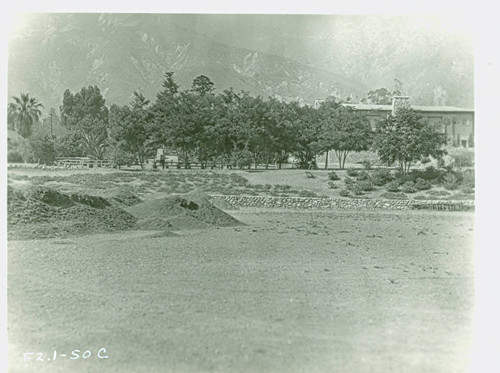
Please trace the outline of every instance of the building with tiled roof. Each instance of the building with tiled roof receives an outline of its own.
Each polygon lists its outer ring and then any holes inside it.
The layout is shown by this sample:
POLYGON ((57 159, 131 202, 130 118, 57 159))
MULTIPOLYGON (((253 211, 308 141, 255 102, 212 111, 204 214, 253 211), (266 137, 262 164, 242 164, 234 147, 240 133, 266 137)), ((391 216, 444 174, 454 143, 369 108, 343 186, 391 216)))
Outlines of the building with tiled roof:
POLYGON ((418 112, 432 124, 437 125, 446 136, 449 145, 459 147, 474 147, 474 109, 459 108, 448 106, 426 106, 410 105, 409 97, 403 96, 394 96, 392 105, 354 104, 345 103, 344 106, 352 107, 357 111, 365 114, 374 128, 376 121, 384 118, 393 113, 399 106, 410 107, 418 112))

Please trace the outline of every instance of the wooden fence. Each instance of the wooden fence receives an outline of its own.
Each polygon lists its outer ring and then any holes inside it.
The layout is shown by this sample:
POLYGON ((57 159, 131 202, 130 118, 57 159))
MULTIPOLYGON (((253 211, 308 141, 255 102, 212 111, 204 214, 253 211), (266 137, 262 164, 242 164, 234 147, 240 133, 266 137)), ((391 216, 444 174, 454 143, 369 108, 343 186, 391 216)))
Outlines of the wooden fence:
POLYGON ((112 167, 112 163, 107 160, 103 160, 93 159, 86 157, 60 157, 55 162, 56 166, 59 166, 67 168, 93 168, 112 167))

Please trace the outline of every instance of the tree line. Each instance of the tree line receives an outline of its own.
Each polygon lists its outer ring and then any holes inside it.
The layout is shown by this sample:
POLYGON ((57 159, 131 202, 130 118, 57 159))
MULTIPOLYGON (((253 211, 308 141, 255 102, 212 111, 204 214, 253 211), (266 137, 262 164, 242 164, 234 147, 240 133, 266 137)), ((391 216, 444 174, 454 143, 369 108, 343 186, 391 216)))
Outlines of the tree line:
MULTIPOLYGON (((130 104, 121 106, 113 104, 108 108, 98 86, 85 87, 75 93, 68 90, 64 92, 60 109, 60 125, 66 129, 66 134, 57 138, 50 135, 39 136, 30 140, 41 161, 50 163, 57 156, 87 156, 97 159, 108 159, 118 166, 137 162, 143 167, 146 159, 156 154, 158 148, 177 154, 181 166, 187 168, 192 161, 200 163, 202 168, 230 165, 245 169, 254 164, 275 164, 279 167, 293 156, 301 168, 316 168, 315 159, 319 154, 326 154, 325 168, 329 167, 328 153, 335 154, 340 168, 344 168, 347 156, 351 152, 376 149, 384 162, 391 163, 398 162, 404 170, 420 158, 439 155, 441 139, 419 114, 411 110, 403 116, 389 117, 379 123, 374 131, 365 116, 333 99, 327 99, 316 108, 296 102, 285 103, 274 98, 253 97, 246 91, 236 92, 231 88, 216 94, 214 83, 204 75, 197 76, 189 89, 180 90, 172 72, 166 72, 161 83, 161 89, 152 102, 138 92, 134 92, 130 104), (409 142, 424 142, 398 149, 393 143, 402 138, 409 142), (418 132, 411 135, 412 128, 418 132)), ((21 106, 17 99, 9 105, 9 124, 22 136, 28 138, 31 134, 30 128, 39 119, 41 106, 34 98, 21 95, 21 106)))

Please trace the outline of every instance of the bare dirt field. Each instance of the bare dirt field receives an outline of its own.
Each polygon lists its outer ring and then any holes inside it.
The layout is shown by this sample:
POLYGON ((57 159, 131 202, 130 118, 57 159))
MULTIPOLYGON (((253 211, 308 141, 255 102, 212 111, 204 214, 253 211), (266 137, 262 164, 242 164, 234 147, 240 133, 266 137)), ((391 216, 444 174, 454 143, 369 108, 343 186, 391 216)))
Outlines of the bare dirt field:
POLYGON ((472 266, 473 248, 473 214, 468 212, 394 211, 309 211, 239 209, 230 213, 246 225, 174 231, 130 231, 25 241, 10 241, 8 247, 8 311, 10 372, 354 372, 465 372, 472 332, 474 275, 472 266), (78 350, 78 359, 70 360, 72 350, 78 350), (81 357, 86 349, 91 351, 90 358, 81 357))

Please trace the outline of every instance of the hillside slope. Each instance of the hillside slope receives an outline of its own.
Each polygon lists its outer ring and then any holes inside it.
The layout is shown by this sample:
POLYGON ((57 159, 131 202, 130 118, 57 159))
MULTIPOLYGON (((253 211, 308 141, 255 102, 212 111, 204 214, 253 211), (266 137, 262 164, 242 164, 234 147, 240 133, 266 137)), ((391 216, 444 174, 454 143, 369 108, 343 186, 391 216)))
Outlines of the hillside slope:
POLYGON ((129 102, 134 90, 140 90, 151 100, 161 88, 161 81, 164 71, 174 71, 176 79, 183 88, 188 88, 195 77, 201 74, 209 76, 220 91, 233 86, 236 90, 248 90, 254 95, 272 95, 285 100, 295 100, 311 103, 316 99, 332 95, 344 97, 352 93, 363 94, 368 89, 365 85, 342 75, 313 67, 279 56, 224 44, 177 24, 175 16, 169 15, 89 14, 48 14, 37 16, 24 33, 11 41, 9 47, 9 96, 16 95, 20 92, 29 92, 38 98, 47 107, 58 107, 65 89, 77 90, 90 84, 99 86, 109 103, 125 104, 129 102))

